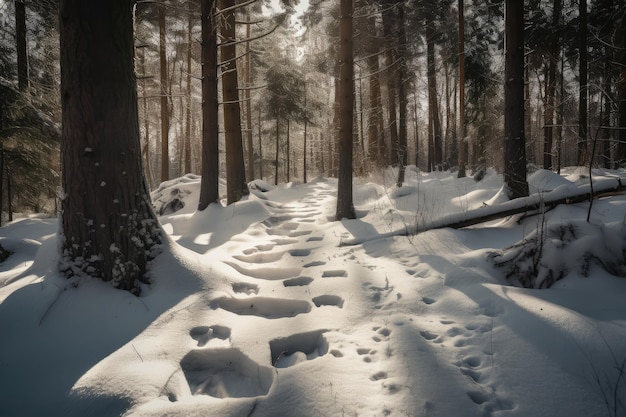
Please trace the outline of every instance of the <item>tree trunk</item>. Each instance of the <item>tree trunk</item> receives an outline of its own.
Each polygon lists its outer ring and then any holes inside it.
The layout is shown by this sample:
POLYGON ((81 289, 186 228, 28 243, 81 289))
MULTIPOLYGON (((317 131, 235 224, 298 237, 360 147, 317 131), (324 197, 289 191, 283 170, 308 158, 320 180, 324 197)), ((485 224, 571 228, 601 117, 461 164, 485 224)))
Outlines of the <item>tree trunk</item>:
POLYGON ((408 155, 407 144, 408 140, 407 117, 408 103, 407 80, 408 74, 407 63, 408 59, 407 42, 404 13, 404 4, 400 3, 397 7, 398 11, 398 53, 400 60, 397 79, 398 87, 399 109, 398 150, 397 148, 399 168, 396 186, 401 187, 405 180, 405 170, 407 163, 407 153, 408 155))
POLYGON ((306 185, 307 181, 307 136, 308 120, 307 97, 307 84, 305 78, 304 82, 304 100, 305 116, 304 121, 303 144, 303 181, 306 185))
POLYGON ((224 124, 225 136, 226 158, 227 195, 227 205, 238 201, 248 193, 245 175, 245 169, 239 95, 236 59, 236 36, 235 13, 233 9, 236 4, 235 0, 220 0, 220 7, 224 12, 221 30, 222 36, 221 56, 222 62, 222 87, 224 124))
POLYGON ((209 204, 219 202, 219 147, 218 98, 217 59, 217 27, 215 19, 215 0, 201 0, 202 47, 201 51, 202 71, 202 153, 201 186, 198 210, 204 210, 209 204))
POLYGON ((440 167, 443 161, 441 124, 439 114, 437 95, 436 62, 435 64, 435 47, 433 22, 428 22, 426 27, 427 57, 428 100, 430 118, 432 125, 432 152, 433 150, 432 161, 433 167, 440 167))
POLYGON ((274 179, 275 185, 278 185, 279 171, 279 120, 277 116, 276 121, 276 125, 275 146, 275 181, 274 179))
MULTIPOLYGON (((544 169, 551 170, 553 167, 552 161, 553 133, 555 102, 556 78, 556 72, 559 50, 560 33, 554 30, 550 35, 550 42, 548 52, 548 59, 549 61, 546 79, 544 107, 544 141, 543 164, 544 169)), ((562 0, 554 0, 553 4, 552 25, 553 28, 558 27, 561 16, 562 0)))
POLYGON ((291 120, 287 119, 286 140, 286 153, 287 157, 286 164, 286 182, 289 183, 290 181, 290 162, 291 158, 290 153, 290 121, 291 120))
POLYGON ((148 263, 155 255, 155 250, 162 239, 161 229, 153 211, 141 163, 136 84, 133 62, 133 20, 130 2, 85 2, 78 0, 61 0, 60 8, 62 127, 61 153, 63 197, 61 201, 62 253, 60 267, 66 274, 86 274, 109 281, 117 288, 139 292, 138 281, 145 282, 148 263))
POLYGON ((524 123, 524 3, 518 0, 506 0, 505 13, 505 126, 504 153, 504 180, 508 195, 512 199, 527 196, 529 192, 526 177, 526 165, 524 123))
POLYGON ((184 173, 191 173, 192 170, 191 165, 191 130, 192 120, 191 73, 192 69, 191 65, 192 59, 192 34, 193 18, 194 16, 192 6, 193 2, 190 1, 188 11, 189 15, 188 20, 187 41, 188 45, 187 52, 187 64, 186 85, 187 89, 186 94, 186 115, 184 151, 184 173))
POLYGON ((373 166, 380 167, 384 165, 383 153, 384 143, 381 133, 379 129, 381 124, 382 100, 381 95, 379 69, 379 56, 373 53, 367 60, 369 72, 369 100, 370 110, 368 113, 368 155, 370 162, 373 166))
POLYGON ((459 38, 459 114, 458 141, 459 157, 458 159, 459 169, 457 177, 462 178, 466 176, 467 150, 467 145, 465 139, 465 71, 464 62, 465 52, 464 45, 465 41, 464 32, 464 0, 458 0, 459 38))
POLYGON ((17 58, 18 80, 18 87, 20 91, 25 91, 28 87, 28 62, 27 53, 26 30, 26 17, 24 0, 15 0, 15 16, 16 28, 17 58))
POLYGON ((601 113, 601 126, 602 124, 601 135, 601 166, 607 169, 611 168, 610 142, 611 138, 611 104, 612 100, 611 65, 610 52, 606 50, 605 48, 607 60, 604 63, 604 75, 603 73, 604 83, 602 96, 603 106, 601 113))
POLYGON ((169 117, 167 85, 167 64, 165 26, 165 6, 159 3, 158 8, 159 34, 160 85, 161 135, 161 182, 169 180, 169 117))
POLYGON ((263 169, 263 162, 262 141, 262 133, 261 112, 261 107, 259 104, 258 109, 258 138, 259 160, 259 178, 263 179, 264 174, 263 169))
POLYGON ((140 56, 140 66, 142 74, 141 78, 142 80, 142 101, 145 136, 145 145, 144 152, 145 170, 147 174, 147 178, 149 187, 154 185, 154 179, 152 175, 152 170, 150 161, 151 157, 150 150, 150 127, 148 113, 147 85, 146 80, 146 71, 145 60, 146 48, 144 47, 140 56))
POLYGON ((577 150, 577 162, 580 166, 585 165, 588 159, 587 150, 587 133, 588 81, 588 62, 587 39, 587 0, 579 0, 579 92, 579 134, 577 150))
POLYGON ((621 18, 618 22, 618 34, 617 38, 620 46, 618 54, 617 54, 620 65, 620 71, 617 85, 618 95, 619 119, 619 136, 616 154, 615 163, 616 167, 622 167, 626 161, 626 8, 625 8, 621 18))
POLYGON ((353 103, 354 99, 353 88, 353 22, 352 18, 353 8, 352 0, 340 0, 340 46, 339 53, 340 71, 339 86, 340 97, 339 138, 338 142, 339 148, 338 186, 337 197, 336 220, 356 218, 353 204, 352 185, 352 177, 353 119, 353 103))
MULTIPOLYGON (((248 177, 250 180, 254 179, 254 153, 253 146, 252 123, 252 118, 251 93, 250 89, 251 85, 251 52, 250 41, 246 41, 246 46, 245 88, 244 92, 246 111, 246 130, 248 153, 248 177)), ((251 26, 249 13, 247 13, 246 39, 251 39, 251 26)))
POLYGON ((397 67, 396 62, 398 59, 396 35, 394 28, 394 13, 393 9, 388 7, 382 11, 383 33, 386 45, 386 61, 387 71, 388 99, 389 137, 390 141, 389 148, 386 153, 385 157, 388 163, 395 166, 399 163, 397 150, 398 148, 398 132, 396 103, 398 95, 396 78, 397 74, 395 72, 397 67))

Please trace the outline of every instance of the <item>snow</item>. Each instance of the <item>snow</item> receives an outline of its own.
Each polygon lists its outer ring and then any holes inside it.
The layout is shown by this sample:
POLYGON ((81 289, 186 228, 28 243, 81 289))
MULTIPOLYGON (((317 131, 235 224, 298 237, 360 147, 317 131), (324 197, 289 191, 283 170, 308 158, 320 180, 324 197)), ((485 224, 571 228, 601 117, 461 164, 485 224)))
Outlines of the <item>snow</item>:
MULTIPOLYGON (((152 195, 158 207, 168 207, 159 218, 169 238, 150 268, 150 281, 139 298, 92 278, 65 279, 58 274, 57 219, 31 218, 18 220, 0 228, 0 245, 14 252, 0 267, 0 415, 6 416, 427 416, 613 416, 626 414, 626 376, 622 374, 626 357, 626 279, 612 275, 592 261, 585 277, 577 259, 586 252, 623 262, 625 195, 617 194, 594 201, 591 224, 585 223, 588 203, 559 206, 543 214, 511 217, 460 230, 436 229, 400 236, 446 219, 520 204, 502 197, 502 177, 490 169, 479 183, 444 171, 426 174, 408 166, 405 186, 394 187, 393 172, 355 180, 354 194, 358 219, 334 222, 336 180, 317 178, 307 184, 292 183, 275 186, 255 180, 250 197, 227 207, 214 204, 197 213, 199 177, 188 176, 162 184, 152 195), (492 262, 493 253, 503 254, 540 232, 543 224, 547 232, 574 224, 580 238, 547 233, 542 266, 563 271, 563 278, 548 289, 522 289, 492 262)), ((541 169, 528 177, 533 201, 589 187, 588 172, 572 167, 559 175, 541 169)), ((626 175, 621 171, 595 171, 596 189, 609 188, 626 175)))

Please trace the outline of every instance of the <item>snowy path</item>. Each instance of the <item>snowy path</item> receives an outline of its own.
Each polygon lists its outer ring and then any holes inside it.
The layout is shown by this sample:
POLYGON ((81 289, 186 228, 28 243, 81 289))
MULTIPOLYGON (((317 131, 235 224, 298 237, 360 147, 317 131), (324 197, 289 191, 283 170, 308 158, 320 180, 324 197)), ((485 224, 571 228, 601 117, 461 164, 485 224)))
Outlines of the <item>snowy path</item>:
POLYGON ((469 250, 452 235, 433 232, 411 242, 405 238, 385 239, 354 247, 339 247, 341 241, 352 238, 347 229, 365 227, 357 220, 348 225, 330 221, 335 207, 334 188, 327 181, 308 186, 308 193, 297 200, 284 203, 265 202, 272 215, 231 239, 217 251, 238 278, 232 284, 232 290, 210 301, 212 324, 193 327, 189 332, 199 348, 191 352, 180 362, 193 393, 222 398, 268 396, 267 400, 254 401, 254 415, 272 415, 272 397, 287 398, 300 411, 307 395, 326 397, 328 404, 308 404, 311 410, 302 415, 326 415, 329 403, 343 405, 331 415, 409 415, 416 410, 451 416, 459 402, 437 397, 448 391, 432 385, 429 377, 435 372, 456 389, 468 407, 467 416, 515 408, 514 404, 489 383, 494 364, 490 341, 497 309, 478 306, 464 295, 443 286, 445 275, 453 277, 458 264, 453 255, 469 250), (229 361, 243 358, 251 363, 227 376, 215 370, 229 361), (467 304, 467 312, 452 318, 446 310, 459 311, 458 302, 467 304), (417 403, 430 390, 429 401, 417 403), (354 404, 350 410, 344 409, 346 403, 354 404))

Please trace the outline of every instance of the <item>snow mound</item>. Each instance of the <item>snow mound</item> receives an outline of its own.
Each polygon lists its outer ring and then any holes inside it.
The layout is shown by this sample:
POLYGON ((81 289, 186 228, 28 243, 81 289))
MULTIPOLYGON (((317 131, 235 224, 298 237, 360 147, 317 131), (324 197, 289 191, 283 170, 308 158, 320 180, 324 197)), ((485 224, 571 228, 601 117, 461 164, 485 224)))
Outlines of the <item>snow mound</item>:
POLYGON ((528 182, 531 194, 542 192, 549 192, 561 186, 573 186, 573 183, 564 178, 560 175, 551 171, 543 169, 539 169, 528 177, 528 182))
POLYGON ((626 226, 616 230, 603 225, 595 225, 580 221, 553 225, 544 229, 540 227, 523 240, 501 251, 491 252, 488 256, 495 266, 505 270, 507 279, 514 285, 529 288, 548 288, 573 271, 587 277, 593 262, 615 276, 626 276, 626 226))
POLYGON ((187 174, 185 176, 161 183, 159 187, 151 193, 151 198, 155 211, 161 216, 178 212, 187 207, 184 212, 193 212, 197 207, 199 199, 200 177, 193 174, 187 174))

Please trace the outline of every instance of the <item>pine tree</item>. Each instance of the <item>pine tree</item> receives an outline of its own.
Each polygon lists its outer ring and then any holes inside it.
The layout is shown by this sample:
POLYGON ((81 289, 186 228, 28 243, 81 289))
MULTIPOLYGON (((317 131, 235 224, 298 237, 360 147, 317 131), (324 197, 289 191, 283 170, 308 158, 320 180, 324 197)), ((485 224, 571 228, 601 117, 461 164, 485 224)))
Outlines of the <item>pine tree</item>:
POLYGON ((130 1, 110 2, 85 2, 78 0, 62 0, 60 7, 62 118, 62 177, 63 197, 61 203, 62 252, 60 269, 68 275, 85 274, 111 282, 114 287, 139 293, 139 283, 147 281, 148 262, 155 256, 162 237, 162 232, 152 209, 147 187, 142 171, 138 119, 136 83, 133 67, 133 19, 130 1))

